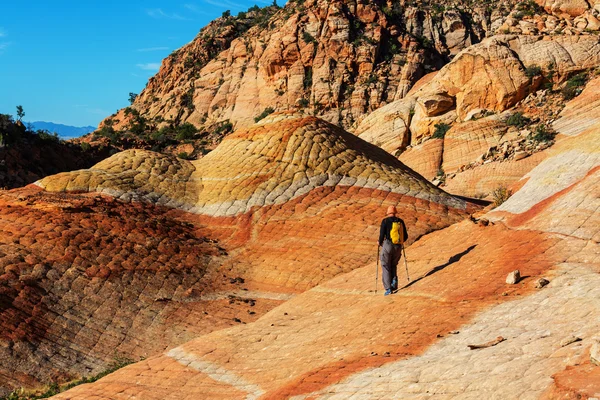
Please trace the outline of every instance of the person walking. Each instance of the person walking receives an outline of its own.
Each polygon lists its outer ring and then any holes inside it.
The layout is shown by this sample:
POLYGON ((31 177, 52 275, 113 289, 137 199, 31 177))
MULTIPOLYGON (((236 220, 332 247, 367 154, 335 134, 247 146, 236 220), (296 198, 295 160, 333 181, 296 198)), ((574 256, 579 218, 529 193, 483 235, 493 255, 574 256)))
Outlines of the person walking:
POLYGON ((397 266, 401 258, 403 243, 407 240, 408 236, 404 221, 397 216, 397 210, 395 206, 388 206, 386 216, 381 223, 378 244, 381 248, 380 259, 382 266, 382 279, 385 290, 384 295, 388 295, 398 289, 397 266))

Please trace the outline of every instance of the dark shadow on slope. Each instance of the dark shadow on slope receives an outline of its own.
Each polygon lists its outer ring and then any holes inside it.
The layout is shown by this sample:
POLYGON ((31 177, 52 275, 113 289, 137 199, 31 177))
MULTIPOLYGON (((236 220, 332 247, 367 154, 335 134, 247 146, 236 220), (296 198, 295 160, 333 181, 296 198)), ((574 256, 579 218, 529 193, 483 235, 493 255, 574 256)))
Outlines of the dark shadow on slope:
POLYGON ((424 275, 412 281, 406 285, 397 290, 401 290, 409 287, 413 285, 421 280, 430 276, 437 272, 442 270, 451 265, 457 262, 464 256, 474 249, 477 245, 476 244, 471 246, 462 252, 456 254, 450 257, 448 261, 444 264, 435 267, 424 275))

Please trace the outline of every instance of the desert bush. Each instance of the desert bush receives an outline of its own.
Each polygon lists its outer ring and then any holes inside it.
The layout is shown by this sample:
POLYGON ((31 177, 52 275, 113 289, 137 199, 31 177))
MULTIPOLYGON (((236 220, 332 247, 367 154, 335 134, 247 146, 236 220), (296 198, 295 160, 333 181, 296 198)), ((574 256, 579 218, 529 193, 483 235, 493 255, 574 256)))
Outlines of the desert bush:
POLYGON ((512 196, 512 191, 504 186, 505 185, 499 185, 492 193, 493 203, 494 209, 502 204, 512 196))
POLYGON ((52 133, 46 130, 37 130, 36 133, 39 139, 46 141, 58 143, 60 140, 57 133, 56 132, 52 133))
POLYGON ((298 101, 298 103, 299 107, 303 108, 308 107, 310 103, 308 99, 304 98, 303 98, 298 101))
POLYGON ((450 128, 450 125, 449 125, 445 123, 438 123, 433 127, 435 127, 434 134, 433 132, 432 138, 439 139, 443 139, 450 128))
POLYGON ((196 127, 192 124, 188 122, 186 122, 176 128, 176 139, 179 140, 187 140, 192 139, 197 132, 198 131, 196 127))
POLYGON ((561 91, 562 95, 565 100, 569 100, 579 95, 582 91, 581 87, 585 85, 587 80, 587 73, 583 72, 572 77, 568 80, 566 84, 561 91))
POLYGON ((81 142, 80 145, 82 151, 87 152, 91 150, 91 145, 89 143, 85 142, 81 142))
POLYGON ((537 142, 549 142, 553 140, 554 140, 556 133, 550 128, 543 124, 539 124, 541 125, 538 125, 535 131, 532 136, 532 139, 536 141, 537 142))
POLYGON ((215 129, 214 133, 220 136, 228 133, 232 131, 233 129, 233 124, 228 120, 224 120, 226 121, 221 122, 215 129))
POLYGON ((302 34, 302 38, 304 42, 308 44, 311 43, 317 43, 317 40, 308 32, 304 31, 302 34))
POLYGON ((60 385, 57 383, 53 383, 48 386, 43 393, 39 394, 27 393, 22 389, 14 391, 8 395, 0 398, 0 400, 35 400, 48 398, 70 389, 81 384, 92 383, 134 362, 134 361, 128 358, 119 357, 115 357, 113 361, 106 370, 90 377, 85 377, 71 382, 64 385, 60 385))
POLYGON ((525 74, 530 80, 534 78, 536 76, 540 76, 542 72, 542 68, 536 65, 533 65, 528 67, 525 70, 525 74))
POLYGON ((271 107, 267 107, 261 114, 254 118, 255 122, 258 122, 263 119, 270 114, 274 112, 274 109, 271 107))
POLYGON ((517 112, 513 114, 506 120, 506 124, 510 126, 514 126, 520 128, 529 124, 530 120, 530 119, 524 116, 522 112, 517 112))

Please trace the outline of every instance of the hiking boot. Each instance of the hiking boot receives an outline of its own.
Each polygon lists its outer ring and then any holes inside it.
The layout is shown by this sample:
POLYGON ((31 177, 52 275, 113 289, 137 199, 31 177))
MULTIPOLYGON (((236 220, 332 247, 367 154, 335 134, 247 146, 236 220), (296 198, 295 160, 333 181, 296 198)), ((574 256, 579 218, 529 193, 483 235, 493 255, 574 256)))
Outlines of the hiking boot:
POLYGON ((392 290, 390 289, 389 289, 385 291, 384 296, 386 296, 392 294, 392 290))
POLYGON ((394 291, 398 289, 398 278, 396 277, 394 277, 391 284, 391 290, 394 291))

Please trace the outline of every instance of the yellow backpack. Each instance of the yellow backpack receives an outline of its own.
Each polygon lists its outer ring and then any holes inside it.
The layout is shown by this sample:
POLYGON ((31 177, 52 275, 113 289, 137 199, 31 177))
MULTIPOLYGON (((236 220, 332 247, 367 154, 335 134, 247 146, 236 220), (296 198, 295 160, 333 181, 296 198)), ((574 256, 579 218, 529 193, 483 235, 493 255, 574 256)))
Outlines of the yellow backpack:
POLYGON ((402 225, 402 221, 392 222, 392 229, 391 227, 390 237, 393 244, 403 244, 404 240, 404 234, 402 225))

